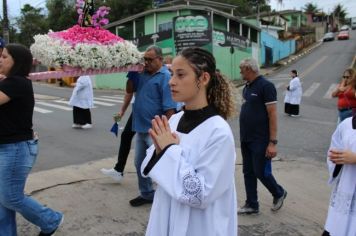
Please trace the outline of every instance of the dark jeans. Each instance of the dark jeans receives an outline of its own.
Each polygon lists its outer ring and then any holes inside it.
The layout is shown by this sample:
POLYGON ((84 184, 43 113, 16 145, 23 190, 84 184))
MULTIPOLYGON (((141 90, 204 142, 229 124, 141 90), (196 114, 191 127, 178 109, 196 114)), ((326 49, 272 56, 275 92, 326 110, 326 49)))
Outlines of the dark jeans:
POLYGON ((114 169, 119 172, 123 172, 126 164, 127 160, 131 147, 131 143, 135 133, 132 129, 132 112, 127 122, 121 135, 120 145, 118 155, 118 159, 114 169))
POLYGON ((91 118, 91 114, 90 109, 84 109, 79 107, 73 106, 73 120, 74 124, 84 125, 87 124, 92 124, 91 118))
POLYGON ((241 142, 241 149, 243 160, 243 171, 245 184, 246 196, 246 202, 250 207, 258 209, 259 207, 257 192, 257 179, 259 179, 262 183, 269 191, 273 197, 278 198, 282 196, 284 192, 283 188, 278 184, 272 174, 271 160, 265 156, 266 149, 268 145, 268 142, 254 142, 241 142))

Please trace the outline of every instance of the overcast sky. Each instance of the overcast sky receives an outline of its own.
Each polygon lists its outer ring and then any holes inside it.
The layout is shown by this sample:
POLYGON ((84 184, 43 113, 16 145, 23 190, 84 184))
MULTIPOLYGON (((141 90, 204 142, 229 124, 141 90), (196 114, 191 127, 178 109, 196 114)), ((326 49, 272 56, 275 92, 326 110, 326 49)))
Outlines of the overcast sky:
MULTIPOLYGON (((340 3, 344 6, 348 13, 347 17, 356 17, 356 0, 283 0, 283 5, 278 5, 276 0, 270 0, 271 5, 273 9, 277 10, 294 9, 299 10, 307 3, 311 3, 316 4, 320 8, 326 13, 331 12, 335 5, 340 3)), ((41 7, 45 8, 46 0, 7 0, 8 6, 8 13, 9 17, 15 17, 19 15, 21 7, 26 3, 30 4, 35 7, 41 7)), ((1 13, 2 17, 2 1, 0 1, 1 13)))
POLYGON ((270 0, 271 5, 272 9, 279 10, 293 9, 300 10, 304 7, 306 3, 311 3, 315 4, 326 13, 327 13, 331 12, 334 8, 339 3, 343 5, 347 12, 347 17, 356 17, 356 0, 283 0, 283 4, 279 5, 277 0, 270 0))

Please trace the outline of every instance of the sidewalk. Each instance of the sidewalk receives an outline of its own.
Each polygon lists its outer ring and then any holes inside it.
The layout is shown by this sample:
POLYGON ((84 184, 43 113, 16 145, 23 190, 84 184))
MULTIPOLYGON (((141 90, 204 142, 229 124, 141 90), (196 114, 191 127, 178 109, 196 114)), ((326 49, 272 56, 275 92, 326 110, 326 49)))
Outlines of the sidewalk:
MULTIPOLYGON (((104 167, 111 167, 115 162, 115 158, 109 158, 76 166, 70 166, 31 174, 28 181, 26 192, 30 194, 44 204, 64 212, 65 220, 63 225, 56 235, 65 236, 130 235, 144 235, 150 209, 150 205, 134 208, 129 205, 129 200, 137 196, 138 192, 136 175, 133 163, 133 149, 128 160, 124 181, 119 184, 101 174, 99 170, 104 167)), ((284 207, 278 213, 272 213, 269 209, 272 203, 272 197, 259 182, 260 214, 253 216, 239 216, 239 236, 260 235, 279 235, 284 236, 301 235, 312 236, 321 234, 327 212, 330 190, 327 184, 327 169, 325 163, 319 163, 303 158, 292 160, 275 159, 273 166, 275 176, 281 185, 285 187, 288 192, 284 207)), ((237 150, 238 156, 236 167, 236 186, 238 193, 239 205, 243 205, 244 197, 244 189, 240 150, 237 150)), ((18 230, 19 236, 34 236, 38 234, 38 229, 18 215, 18 230)))

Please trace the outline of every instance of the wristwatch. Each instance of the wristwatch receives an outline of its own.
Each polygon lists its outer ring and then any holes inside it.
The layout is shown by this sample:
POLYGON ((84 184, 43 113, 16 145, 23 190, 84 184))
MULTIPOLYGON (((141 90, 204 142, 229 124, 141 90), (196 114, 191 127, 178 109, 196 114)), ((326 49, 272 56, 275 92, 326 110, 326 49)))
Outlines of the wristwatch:
POLYGON ((269 142, 275 145, 277 145, 278 141, 279 140, 274 139, 272 140, 269 141, 269 142))

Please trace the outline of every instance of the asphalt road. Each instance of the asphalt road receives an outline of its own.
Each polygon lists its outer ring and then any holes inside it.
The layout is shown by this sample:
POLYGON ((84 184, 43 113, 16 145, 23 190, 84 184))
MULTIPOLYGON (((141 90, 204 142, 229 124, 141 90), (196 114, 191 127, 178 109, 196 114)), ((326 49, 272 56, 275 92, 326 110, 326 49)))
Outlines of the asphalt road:
MULTIPOLYGON (((341 41, 336 41, 324 43, 309 54, 301 58, 295 62, 281 69, 268 77, 276 86, 278 90, 278 105, 279 121, 278 140, 279 157, 293 159, 300 157, 311 158, 324 161, 326 151, 329 145, 331 135, 336 126, 337 118, 336 99, 331 99, 329 91, 337 84, 345 68, 349 67, 356 50, 356 31, 351 31, 351 40, 341 41), (289 72, 292 68, 298 70, 303 83, 304 94, 301 106, 301 117, 297 118, 288 117, 283 114, 283 103, 285 87, 289 80, 289 72)), ((115 137, 109 131, 113 123, 112 116, 121 106, 124 93, 118 90, 94 90, 94 98, 98 102, 92 110, 93 129, 87 130, 72 129, 72 114, 71 107, 65 104, 72 92, 72 88, 64 88, 35 82, 34 87, 36 98, 36 109, 34 113, 34 127, 40 134, 40 151, 37 162, 33 171, 45 170, 69 165, 85 163, 89 161, 112 157, 117 155, 119 139, 115 137)), ((237 147, 239 146, 238 119, 230 121, 236 140, 237 147)), ((122 123, 125 124, 130 111, 128 111, 122 123)))

